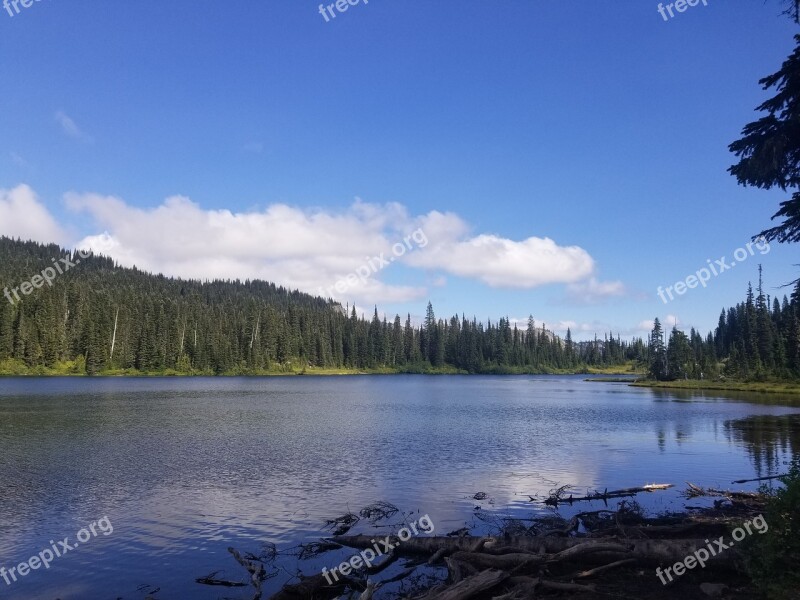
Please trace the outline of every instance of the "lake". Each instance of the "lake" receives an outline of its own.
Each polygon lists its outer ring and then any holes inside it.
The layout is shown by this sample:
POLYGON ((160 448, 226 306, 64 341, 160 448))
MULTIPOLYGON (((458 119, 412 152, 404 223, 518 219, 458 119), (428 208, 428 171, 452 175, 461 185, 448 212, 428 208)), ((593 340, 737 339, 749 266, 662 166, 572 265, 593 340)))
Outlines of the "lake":
MULTIPOLYGON (((227 547, 258 554, 266 541, 284 549, 325 536, 324 521, 383 499, 418 517, 428 514, 439 536, 466 526, 479 533, 488 530, 485 515, 531 517, 549 510, 529 500, 566 483, 585 490, 638 486, 648 483, 675 483, 677 489, 638 496, 637 501, 653 513, 681 508, 685 480, 701 486, 754 489, 756 484, 732 486, 730 481, 785 472, 784 461, 800 449, 800 405, 778 396, 750 394, 691 394, 584 381, 582 376, 361 376, 353 377, 199 378, 9 378, 0 380, 0 565, 9 569, 66 539, 77 546, 8 585, 0 578, 0 599, 141 599, 158 588, 155 599, 251 598, 246 588, 205 587, 194 580, 219 570, 217 577, 244 580, 246 573, 229 555, 227 547), (479 491, 488 496, 482 501, 472 499, 479 491)), ((299 569, 312 574, 339 561, 328 556, 305 562, 287 554, 278 561, 284 570, 264 586, 271 593, 299 569)), ((352 532, 375 531, 363 521, 352 532)), ((579 509, 603 506, 584 502, 579 509)))

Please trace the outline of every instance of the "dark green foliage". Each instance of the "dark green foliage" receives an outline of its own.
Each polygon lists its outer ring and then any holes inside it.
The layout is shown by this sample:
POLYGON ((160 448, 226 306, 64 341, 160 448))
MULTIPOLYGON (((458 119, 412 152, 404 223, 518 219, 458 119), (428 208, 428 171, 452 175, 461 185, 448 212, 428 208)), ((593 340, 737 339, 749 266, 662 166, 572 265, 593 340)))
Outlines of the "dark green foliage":
POLYGON ((659 319, 657 317, 654 321, 654 326, 650 335, 649 346, 649 363, 648 376, 653 379, 661 381, 668 379, 667 355, 663 332, 659 319))
MULTIPOLYGON (((484 324, 464 316, 438 320, 430 303, 422 327, 414 327, 409 314, 404 325, 398 315, 390 322, 375 309, 368 320, 349 307, 260 281, 184 281, 118 267, 110 258, 91 256, 73 269, 13 305, 0 296, 0 363, 6 362, 5 372, 45 369, 93 374, 117 372, 220 374, 251 374, 321 368, 415 372, 526 373, 585 370, 588 366, 611 367, 634 361, 649 368, 652 379, 715 378, 722 373, 738 379, 800 378, 800 283, 790 298, 771 301, 764 293, 760 278, 757 295, 749 288, 746 301, 721 313, 717 330, 704 339, 693 329, 689 336, 673 329, 668 347, 658 321, 647 344, 639 338, 627 343, 609 334, 591 341, 574 342, 570 330, 563 341, 531 318, 523 330, 506 318, 484 324)), ((0 238, 0 286, 13 288, 52 264, 53 258, 70 256, 58 247, 0 238)))
POLYGON ((745 301, 721 313, 716 331, 703 339, 693 328, 688 336, 674 328, 670 336, 669 344, 665 347, 661 325, 656 318, 648 348, 648 374, 651 379, 666 381, 680 379, 715 379, 722 375, 740 380, 763 381, 770 379, 795 379, 800 377, 800 282, 796 287, 791 299, 784 296, 782 302, 776 298, 772 301, 764 294, 760 266, 757 296, 749 285, 745 301))
POLYGON ((684 332, 680 331, 674 327, 670 335, 669 343, 667 351, 667 372, 670 379, 688 379, 694 370, 694 356, 687 337, 684 332))
POLYGON ((783 14, 787 16, 791 19, 796 23, 800 24, 800 0, 783 0, 786 8, 783 14))
MULTIPOLYGON (((0 296, 0 361, 15 360, 14 370, 20 361, 31 371, 44 367, 95 374, 117 372, 223 374, 249 374, 302 370, 308 367, 369 370, 497 372, 549 372, 554 370, 616 365, 642 356, 642 341, 629 345, 610 335, 601 342, 575 344, 569 335, 566 343, 530 320, 527 330, 521 331, 506 318, 486 325, 456 315, 448 320, 437 319, 430 303, 422 327, 413 326, 409 314, 403 327, 399 315, 392 322, 380 317, 376 306, 369 321, 338 304, 261 281, 216 281, 203 283, 147 274, 135 269, 120 268, 109 258, 92 256, 48 285, 12 304, 0 296)), ((58 247, 0 238, 0 285, 11 289, 51 265, 54 258, 70 256, 58 247)))
POLYGON ((763 485, 761 490, 769 499, 763 516, 769 528, 763 535, 755 535, 745 539, 745 552, 747 569, 754 581, 761 589, 767 598, 778 600, 787 600, 797 598, 797 593, 800 588, 800 572, 797 567, 800 563, 800 458, 795 458, 792 463, 789 476, 781 480, 786 486, 776 490, 763 485))
MULTIPOLYGON (((742 133, 743 137, 730 145, 730 150, 741 160, 729 170, 741 185, 769 189, 776 187, 783 191, 800 188, 800 35, 795 35, 797 46, 778 72, 763 79, 759 82, 766 91, 774 87, 778 94, 760 105, 757 110, 766 114, 756 121, 745 126, 742 133)), ((759 234, 769 241, 790 242, 800 241, 800 191, 795 191, 790 199, 783 201, 773 219, 783 219, 781 224, 763 231, 759 234)), ((793 15, 797 18, 797 2, 793 8, 793 15)))
POLYGON ((760 381, 772 378, 791 379, 800 377, 800 331, 798 327, 800 316, 800 301, 793 297, 791 301, 785 297, 781 303, 776 298, 770 307, 770 299, 763 293, 760 268, 758 294, 755 298, 750 287, 745 301, 723 312, 714 337, 713 346, 716 353, 725 362, 724 374, 738 379, 760 381))

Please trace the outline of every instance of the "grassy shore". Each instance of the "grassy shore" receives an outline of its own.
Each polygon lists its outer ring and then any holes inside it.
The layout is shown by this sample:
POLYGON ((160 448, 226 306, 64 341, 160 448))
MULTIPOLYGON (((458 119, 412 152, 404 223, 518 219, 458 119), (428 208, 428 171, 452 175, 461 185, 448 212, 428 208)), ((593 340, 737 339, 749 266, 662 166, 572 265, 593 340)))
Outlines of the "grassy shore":
MULTIPOLYGON (((172 369, 167 369, 159 371, 142 371, 134 369, 107 369, 96 373, 97 376, 110 377, 178 377, 207 376, 272 376, 301 375, 331 376, 342 375, 387 374, 398 373, 396 369, 379 368, 368 370, 341 368, 329 368, 292 365, 275 365, 275 368, 267 370, 252 370, 244 369, 221 373, 216 373, 212 371, 180 371, 172 369)), ((22 361, 10 360, 0 361, 0 376, 21 376, 42 377, 55 376, 59 377, 70 376, 86 376, 85 365, 80 361, 70 361, 60 362, 52 367, 28 367, 22 361)))
MULTIPOLYGON (((358 369, 342 367, 316 367, 289 363, 284 365, 276 365, 266 370, 254 370, 243 368, 221 373, 210 371, 189 371, 170 369, 159 371, 141 371, 134 369, 107 369, 94 374, 98 376, 143 377, 216 376, 278 376, 297 375, 324 376, 412 374, 439 375, 463 375, 469 373, 451 366, 435 367, 426 364, 410 365, 399 368, 381 367, 370 369, 358 369)), ((86 376, 86 369, 84 360, 59 362, 51 367, 28 367, 22 360, 0 360, 0 376, 29 376, 36 377, 59 376, 86 376)), ((534 369, 523 367, 488 367, 479 374, 494 375, 565 375, 580 374, 603 375, 636 375, 633 363, 605 368, 563 369, 534 369)))
POLYGON ((699 391, 724 391, 768 393, 800 395, 800 382, 752 382, 683 380, 666 382, 642 380, 632 383, 633 386, 642 387, 699 391))
POLYGON ((640 376, 644 376, 646 372, 632 361, 625 364, 605 367, 589 367, 581 374, 602 375, 617 375, 640 376))

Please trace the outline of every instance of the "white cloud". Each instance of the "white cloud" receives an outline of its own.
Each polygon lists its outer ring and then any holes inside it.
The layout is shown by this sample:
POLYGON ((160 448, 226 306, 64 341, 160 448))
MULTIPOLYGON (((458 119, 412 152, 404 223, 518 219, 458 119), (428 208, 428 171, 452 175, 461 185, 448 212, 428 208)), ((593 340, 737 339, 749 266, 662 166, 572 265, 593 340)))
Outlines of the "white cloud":
POLYGON ((654 324, 654 319, 649 319, 651 320, 646 320, 640 321, 638 325, 635 328, 636 330, 644 332, 648 332, 652 331, 654 324))
MULTIPOLYGON (((608 334, 624 338, 637 337, 645 338, 653 329, 653 320, 643 320, 633 326, 623 327, 596 320, 589 322, 581 322, 573 320, 560 320, 551 322, 535 319, 537 328, 541 328, 543 321, 546 328, 562 337, 566 334, 568 328, 571 332, 573 339, 578 340, 591 340, 596 336, 601 339, 608 334)), ((688 329, 689 325, 683 326, 676 315, 668 315, 660 319, 667 338, 672 328, 673 324, 677 321, 680 329, 688 329)), ((527 327, 527 319, 512 319, 512 323, 523 329, 527 327)))
POLYGON ((228 210, 204 210, 187 198, 180 196, 169 197, 161 206, 148 209, 134 207, 115 197, 70 193, 65 196, 68 208, 88 212, 106 232, 85 237, 77 244, 111 256, 125 266, 136 266, 144 270, 197 279, 262 279, 308 292, 366 305, 385 302, 404 302, 425 298, 427 291, 426 287, 386 284, 378 272, 338 293, 331 286, 366 263, 366 259, 384 252, 390 257, 391 248, 413 225, 400 205, 373 206, 357 201, 346 211, 339 213, 321 210, 307 211, 281 204, 272 205, 261 211, 234 213, 228 210))
POLYGON ((428 243, 410 240, 411 249, 396 260, 408 266, 433 271, 423 279, 437 286, 446 283, 443 272, 474 279, 494 287, 527 288, 559 282, 576 283, 593 274, 594 261, 583 248, 558 246, 552 239, 531 237, 521 242, 486 234, 469 237, 469 227, 457 214, 434 211, 412 218, 405 207, 397 203, 371 204, 358 199, 346 210, 337 213, 327 209, 305 210, 282 204, 269 205, 265 210, 234 213, 228 210, 205 210, 184 196, 169 197, 159 207, 144 209, 131 206, 121 199, 108 196, 69 193, 65 198, 71 209, 88 212, 105 233, 89 236, 78 244, 109 255, 127 266, 134 265, 148 271, 193 278, 261 278, 294 288, 364 305, 385 302, 405 302, 426 297, 427 286, 385 284, 381 270, 338 293, 330 287, 380 253, 392 257, 392 247, 413 231, 421 228, 428 243))
POLYGON ((46 206, 40 202, 33 190, 28 186, 23 184, 9 190, 0 189, 0 235, 47 243, 62 242, 66 239, 63 230, 51 215, 46 206))
POLYGON ((58 110, 55 114, 56 121, 60 126, 63 132, 68 136, 74 139, 86 142, 91 142, 92 138, 80 129, 72 118, 67 115, 63 110, 58 110))
POLYGON ((467 238, 468 227, 458 216, 451 213, 444 214, 434 211, 417 220, 431 242, 426 248, 409 256, 408 262, 415 266, 443 271, 458 276, 476 279, 494 288, 528 289, 552 283, 576 283, 593 274, 595 266, 594 259, 583 249, 576 246, 559 246, 550 238, 530 237, 521 241, 510 240, 491 234, 482 234, 467 238))
MULTIPOLYGON (((692 328, 691 323, 684 323, 677 315, 671 314, 667 314, 667 315, 659 317, 662 329, 665 333, 665 337, 668 338, 669 334, 673 327, 677 326, 679 330, 687 332, 692 328)), ((642 334, 648 334, 652 331, 654 324, 654 319, 645 319, 647 320, 640 321, 636 327, 631 330, 631 333, 642 334)))
MULTIPOLYGON (((361 305, 407 302, 427 298, 430 287, 445 287, 448 283, 447 274, 470 278, 496 288, 527 289, 553 283, 584 284, 587 291, 596 295, 617 293, 619 282, 601 283, 594 280, 594 260, 583 248, 558 245, 552 239, 532 237, 518 242, 491 234, 470 235, 470 227, 457 214, 434 211, 414 217, 399 203, 371 204, 358 199, 347 209, 336 211, 329 209, 306 210, 278 203, 262 209, 242 212, 204 209, 184 196, 168 197, 162 204, 149 208, 138 208, 117 197, 92 194, 67 193, 64 201, 73 211, 88 213, 95 225, 88 226, 92 232, 74 245, 113 257, 120 264, 170 276, 199 279, 264 279, 287 287, 361 305), (393 249, 406 240, 406 251, 393 261, 337 292, 335 285, 377 256, 394 257, 393 249), (388 283, 394 268, 406 281, 403 285, 388 283), (420 237, 409 237, 413 232, 425 234, 420 237)), ((0 234, 27 237, 48 242, 62 242, 66 236, 27 185, 0 194, 0 234)))
MULTIPOLYGON (((546 330, 554 333, 563 338, 569 330, 574 340, 588 340, 593 339, 596 333, 600 339, 605 334, 612 332, 616 335, 617 328, 605 323, 597 321, 589 323, 570 320, 558 320, 552 322, 534 317, 535 326, 537 330, 541 329, 543 325, 546 330)), ((526 330, 528 326, 528 319, 513 318, 509 320, 512 327, 516 325, 519 329, 526 330)))
POLYGON ((611 333, 616 336, 619 328, 606 323, 597 321, 589 322, 579 322, 568 320, 561 320, 551 326, 546 324, 546 327, 563 336, 569 328, 574 339, 579 340, 588 340, 593 339, 596 334, 601 340, 605 334, 611 333))

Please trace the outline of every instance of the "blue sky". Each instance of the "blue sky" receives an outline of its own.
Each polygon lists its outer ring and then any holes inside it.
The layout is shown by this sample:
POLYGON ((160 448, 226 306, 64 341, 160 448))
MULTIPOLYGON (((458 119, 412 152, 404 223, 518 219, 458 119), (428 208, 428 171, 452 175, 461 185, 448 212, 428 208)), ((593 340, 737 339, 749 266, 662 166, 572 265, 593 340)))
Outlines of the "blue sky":
POLYGON ((792 49, 796 26, 780 15, 781 3, 708 0, 665 22, 651 1, 598 2, 363 0, 327 23, 318 12, 319 1, 279 0, 220 3, 205 0, 131 3, 40 0, 12 15, 0 10, 0 233, 90 247, 146 269, 190 277, 260 277, 309 291, 332 287, 416 230, 425 232, 425 247, 411 241, 402 257, 334 296, 369 311, 376 302, 382 312, 421 315, 429 299, 441 317, 462 313, 484 319, 533 317, 562 333, 568 325, 582 339, 610 329, 625 336, 642 335, 653 316, 706 330, 714 326, 721 308, 739 301, 762 262, 768 293, 796 277, 797 250, 776 244, 665 305, 655 292, 732 253, 768 224, 783 194, 740 188, 726 170, 735 160, 727 149, 766 96, 756 81, 775 71, 792 49))

